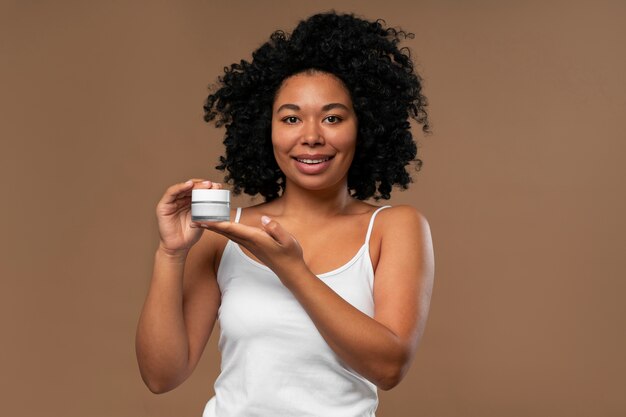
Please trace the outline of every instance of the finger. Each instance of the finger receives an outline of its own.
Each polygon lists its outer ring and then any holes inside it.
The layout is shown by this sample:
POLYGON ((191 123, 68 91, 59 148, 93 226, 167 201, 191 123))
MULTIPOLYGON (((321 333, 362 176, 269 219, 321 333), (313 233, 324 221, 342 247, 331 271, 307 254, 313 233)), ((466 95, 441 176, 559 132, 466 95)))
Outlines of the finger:
POLYGON ((197 226, 201 228, 206 229, 221 235, 243 246, 244 246, 251 241, 246 238, 242 238, 240 234, 232 233, 232 229, 227 228, 223 225, 220 226, 219 223, 229 223, 227 222, 196 222, 197 226))
POLYGON ((187 185, 191 181, 193 185, 191 188, 187 187, 184 189, 179 191, 174 199, 186 199, 191 197, 191 191, 194 189, 208 189, 217 188, 221 189, 223 185, 207 180, 203 179, 193 178, 183 184, 187 185))
POLYGON ((208 180, 199 180, 194 182, 194 189, 211 189, 213 184, 213 182, 208 180))
POLYGON ((209 190, 212 189, 217 190, 221 190, 223 185, 218 182, 210 181, 202 179, 195 179, 191 181, 195 182, 194 183, 194 187, 192 188, 197 188, 209 190))
POLYGON ((219 222, 206 222, 202 224, 208 229, 220 233, 230 238, 235 238, 251 242, 257 241, 264 234, 260 229, 238 223, 234 223, 226 221, 219 222))
POLYGON ((169 187, 164 195, 161 200, 161 202, 166 204, 171 203, 178 199, 180 195, 190 191, 194 186, 193 180, 188 180, 187 182, 175 184, 169 187))
POLYGON ((293 240, 292 236, 277 222, 266 216, 261 216, 261 222, 265 231, 276 241, 283 246, 289 244, 291 240, 293 240))
POLYGON ((169 204, 174 207, 172 209, 176 211, 184 209, 189 209, 191 206, 191 197, 179 197, 171 203, 169 204))

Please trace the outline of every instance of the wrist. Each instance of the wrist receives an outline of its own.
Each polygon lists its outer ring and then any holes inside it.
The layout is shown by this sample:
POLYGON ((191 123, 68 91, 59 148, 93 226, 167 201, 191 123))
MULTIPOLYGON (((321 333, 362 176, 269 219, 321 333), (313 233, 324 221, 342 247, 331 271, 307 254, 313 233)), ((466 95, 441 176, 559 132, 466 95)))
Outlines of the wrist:
POLYGON ((178 261, 185 262, 189 249, 170 249, 164 246, 161 242, 157 250, 157 255, 169 260, 174 261, 178 261))
POLYGON ((298 281, 310 279, 311 276, 315 277, 315 276, 305 263, 303 259, 299 261, 291 262, 282 264, 280 270, 275 272, 281 281, 286 287, 290 289, 294 286, 297 286, 299 282, 298 281))

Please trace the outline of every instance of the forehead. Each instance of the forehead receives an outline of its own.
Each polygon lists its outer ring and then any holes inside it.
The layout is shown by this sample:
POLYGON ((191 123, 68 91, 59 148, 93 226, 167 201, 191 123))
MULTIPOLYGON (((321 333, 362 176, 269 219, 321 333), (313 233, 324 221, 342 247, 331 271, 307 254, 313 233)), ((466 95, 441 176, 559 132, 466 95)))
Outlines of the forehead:
POLYGON ((349 91, 343 82, 338 78, 332 74, 321 72, 315 72, 311 73, 300 73, 287 78, 283 81, 276 94, 274 105, 279 106, 286 103, 301 104, 311 103, 326 104, 332 102, 339 102, 351 107, 351 100, 349 91))

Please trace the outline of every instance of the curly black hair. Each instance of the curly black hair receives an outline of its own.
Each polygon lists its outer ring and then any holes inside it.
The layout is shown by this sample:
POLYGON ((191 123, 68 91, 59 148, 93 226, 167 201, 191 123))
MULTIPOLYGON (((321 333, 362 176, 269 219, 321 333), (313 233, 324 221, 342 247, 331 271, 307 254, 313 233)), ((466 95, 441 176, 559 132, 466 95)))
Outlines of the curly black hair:
POLYGON ((233 186, 234 194, 246 193, 253 196, 260 193, 268 201, 276 199, 285 188, 285 178, 274 157, 271 136, 272 107, 277 91, 286 78, 303 72, 318 71, 332 74, 341 80, 349 90, 358 122, 357 142, 354 159, 348 173, 348 190, 353 197, 364 201, 370 197, 388 199, 394 184, 405 190, 412 181, 406 167, 414 160, 418 171, 423 163, 417 156, 417 148, 410 130, 409 117, 421 125, 424 132, 430 131, 426 109, 427 99, 422 94, 422 78, 416 73, 407 48, 397 48, 402 38, 413 38, 413 34, 392 28, 385 28, 383 20, 367 21, 349 14, 331 12, 314 15, 300 22, 290 36, 282 31, 275 31, 267 42, 252 53, 252 63, 244 60, 224 68, 224 74, 218 78, 218 89, 209 95, 204 106, 206 122, 214 121, 217 127, 226 126, 224 142, 226 152, 216 169, 227 171, 225 181, 233 186))

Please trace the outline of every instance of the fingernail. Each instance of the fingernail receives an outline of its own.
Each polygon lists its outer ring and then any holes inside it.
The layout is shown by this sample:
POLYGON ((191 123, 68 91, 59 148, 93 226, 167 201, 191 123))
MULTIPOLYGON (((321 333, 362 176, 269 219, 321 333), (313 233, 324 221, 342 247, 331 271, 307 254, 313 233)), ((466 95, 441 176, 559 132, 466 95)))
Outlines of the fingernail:
POLYGON ((202 184, 205 185, 209 185, 210 183, 210 181, 203 181, 202 184))
POLYGON ((189 180, 185 182, 185 185, 189 185, 193 184, 193 181, 191 180, 189 180))
POLYGON ((271 220, 270 218, 266 216, 262 216, 261 219, 261 221, 263 225, 267 225, 271 220))

